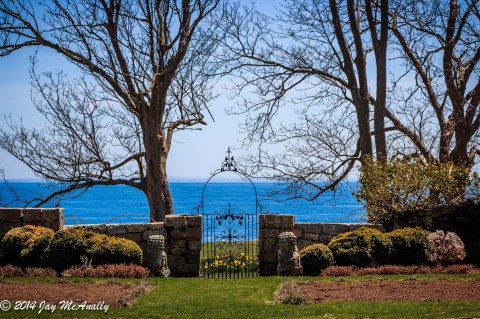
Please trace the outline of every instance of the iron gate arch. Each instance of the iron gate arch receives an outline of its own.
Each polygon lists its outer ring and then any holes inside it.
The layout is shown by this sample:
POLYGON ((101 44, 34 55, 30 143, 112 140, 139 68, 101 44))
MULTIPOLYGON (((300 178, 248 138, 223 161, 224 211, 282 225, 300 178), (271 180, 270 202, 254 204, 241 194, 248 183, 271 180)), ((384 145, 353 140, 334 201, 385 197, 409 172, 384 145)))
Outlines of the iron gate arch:
POLYGON ((238 168, 230 149, 228 148, 227 154, 220 168, 215 171, 204 184, 202 192, 200 205, 195 208, 196 214, 203 216, 203 240, 200 269, 200 275, 209 278, 237 278, 258 276, 258 217, 263 211, 258 198, 258 193, 255 185, 248 175, 238 168), (205 210, 205 192, 208 184, 214 177, 225 172, 232 172, 247 180, 253 188, 255 199, 255 212, 249 212, 233 207, 230 202, 224 208, 210 212, 205 210))

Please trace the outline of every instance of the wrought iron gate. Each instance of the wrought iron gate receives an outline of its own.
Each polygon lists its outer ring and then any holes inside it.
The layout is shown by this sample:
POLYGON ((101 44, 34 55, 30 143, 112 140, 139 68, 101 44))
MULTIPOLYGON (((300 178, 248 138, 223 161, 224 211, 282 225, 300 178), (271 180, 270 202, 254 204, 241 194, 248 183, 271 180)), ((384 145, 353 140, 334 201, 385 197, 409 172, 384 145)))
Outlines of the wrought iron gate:
POLYGON ((196 208, 196 213, 203 216, 203 243, 201 257, 200 273, 205 277, 210 278, 233 278, 252 277, 258 275, 258 249, 257 245, 258 233, 258 215, 262 212, 262 208, 259 202, 256 188, 251 179, 243 172, 238 167, 228 147, 227 155, 220 169, 216 170, 204 185, 202 192, 201 204, 196 208), (208 211, 205 207, 205 191, 208 184, 215 176, 224 172, 233 172, 249 181, 255 194, 255 211, 249 212, 237 207, 233 207, 230 202, 224 208, 213 211, 208 211))

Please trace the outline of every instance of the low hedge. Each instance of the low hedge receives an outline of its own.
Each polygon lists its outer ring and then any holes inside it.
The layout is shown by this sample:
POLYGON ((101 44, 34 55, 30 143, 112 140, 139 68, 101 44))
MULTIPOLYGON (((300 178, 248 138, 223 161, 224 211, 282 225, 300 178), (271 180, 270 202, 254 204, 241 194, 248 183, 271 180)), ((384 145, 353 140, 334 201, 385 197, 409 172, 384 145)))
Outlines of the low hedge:
POLYGON ((316 276, 320 274, 322 270, 333 265, 334 263, 334 258, 332 253, 330 249, 326 245, 322 244, 314 244, 301 249, 300 254, 301 264, 303 268, 303 275, 316 276))
POLYGON ((15 265, 25 267, 29 266, 34 267, 41 267, 48 266, 48 249, 51 241, 54 236, 54 230, 39 226, 26 225, 26 226, 15 228, 6 233, 2 241, 3 257, 2 263, 15 265))
POLYGON ((336 264, 340 266, 347 266, 351 265, 359 267, 364 267, 372 265, 382 265, 387 262, 392 250, 392 242, 388 237, 379 230, 366 227, 362 227, 356 230, 340 234, 333 238, 328 245, 334 256, 336 264))

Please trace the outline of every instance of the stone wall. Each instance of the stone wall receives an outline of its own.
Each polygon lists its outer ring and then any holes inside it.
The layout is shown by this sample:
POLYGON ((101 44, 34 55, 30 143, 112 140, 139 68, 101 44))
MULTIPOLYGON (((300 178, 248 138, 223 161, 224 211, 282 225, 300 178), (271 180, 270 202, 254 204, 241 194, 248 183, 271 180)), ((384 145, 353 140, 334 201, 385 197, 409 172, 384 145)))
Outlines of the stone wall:
POLYGON ((151 223, 117 224, 96 224, 63 226, 63 209, 59 208, 46 209, 42 208, 0 208, 0 241, 10 229, 27 225, 44 226, 56 231, 62 230, 66 227, 72 227, 109 235, 130 239, 138 244, 144 252, 144 261, 148 260, 147 246, 148 238, 152 235, 163 235, 166 241, 166 249, 169 266, 172 276, 187 277, 192 277, 199 276, 201 242, 202 238, 202 216, 173 215, 167 217, 165 222, 151 223))
POLYGON ((72 227, 129 239, 137 243, 142 249, 144 253, 144 264, 146 265, 149 257, 147 248, 148 238, 152 235, 161 235, 165 238, 166 244, 166 251, 170 271, 172 276, 185 277, 199 277, 200 256, 202 233, 202 216, 171 215, 166 217, 166 222, 148 223, 120 224, 77 225, 65 227, 72 227))
POLYGON ((4 236, 10 229, 27 225, 43 226, 51 229, 57 231, 63 228, 63 208, 0 208, 0 242, 4 236))
POLYGON ((299 250, 314 243, 322 243, 327 244, 332 238, 341 233, 358 229, 363 226, 367 226, 384 231, 381 225, 349 223, 305 223, 295 222, 295 217, 292 215, 275 215, 260 215, 259 220, 259 266, 260 274, 265 276, 276 275, 277 271, 278 255, 278 237, 281 232, 293 232, 297 238, 297 246, 299 250))

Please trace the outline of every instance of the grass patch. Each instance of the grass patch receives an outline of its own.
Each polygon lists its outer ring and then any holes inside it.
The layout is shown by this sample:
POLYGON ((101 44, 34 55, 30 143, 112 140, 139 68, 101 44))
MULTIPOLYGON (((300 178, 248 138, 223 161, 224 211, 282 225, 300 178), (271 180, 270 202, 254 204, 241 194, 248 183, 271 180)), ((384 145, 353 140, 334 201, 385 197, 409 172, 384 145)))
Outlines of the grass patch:
MULTIPOLYGON (((196 318, 233 318, 237 319, 248 318, 432 318, 480 317, 480 302, 475 301, 461 302, 339 302, 315 305, 286 305, 280 304, 274 305, 266 303, 273 301, 275 292, 282 283, 292 279, 283 277, 257 277, 251 278, 228 280, 224 280, 197 278, 172 278, 162 279, 152 278, 147 280, 156 286, 151 292, 139 298, 136 304, 129 308, 115 309, 110 309, 106 315, 102 312, 86 311, 57 311, 53 313, 43 313, 39 315, 35 312, 29 311, 16 311, 0 312, 0 318, 103 318, 107 317, 116 318, 196 318)), ((399 275, 395 276, 371 276, 335 278, 321 277, 299 277, 298 280, 361 280, 382 278, 386 279, 399 280, 411 277, 411 275, 399 275)), ((418 280, 439 278, 466 279, 479 278, 479 275, 467 275, 427 274, 415 276, 418 280)), ((12 278, 3 280, 10 282, 39 281, 31 278, 12 278)), ((140 281, 133 279, 118 280, 131 283, 140 281)), ((41 281, 56 281, 51 279, 45 279, 41 281)), ((78 281, 89 281, 89 279, 82 279, 78 281)))
POLYGON ((271 304, 292 304, 296 305, 309 304, 310 302, 305 297, 301 295, 298 288, 299 282, 295 280, 289 280, 281 283, 279 289, 275 293, 275 301, 271 304))

